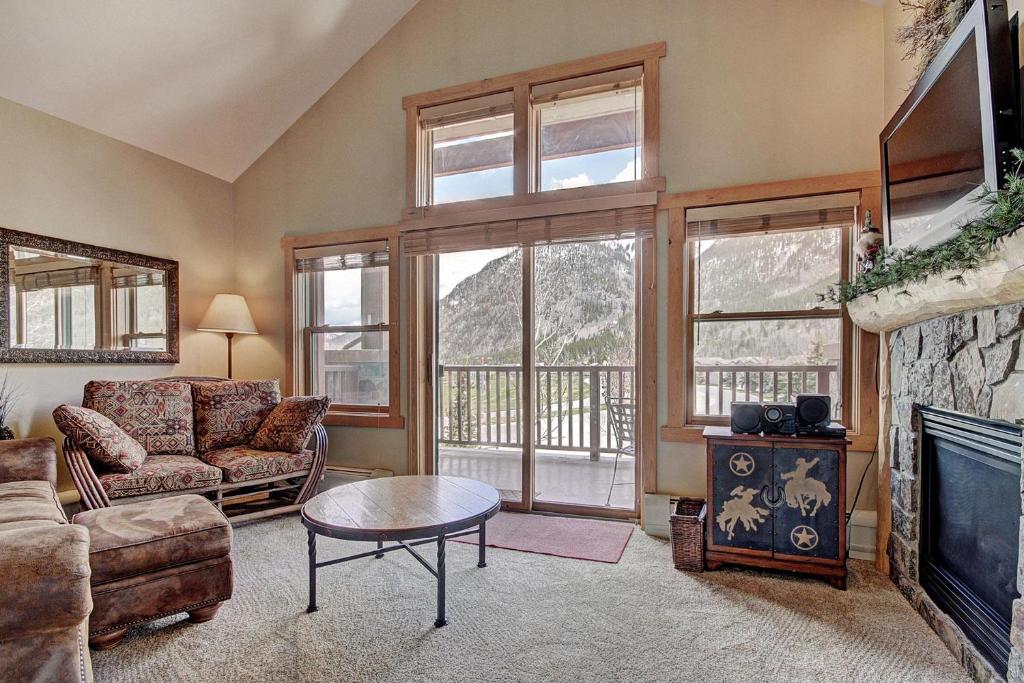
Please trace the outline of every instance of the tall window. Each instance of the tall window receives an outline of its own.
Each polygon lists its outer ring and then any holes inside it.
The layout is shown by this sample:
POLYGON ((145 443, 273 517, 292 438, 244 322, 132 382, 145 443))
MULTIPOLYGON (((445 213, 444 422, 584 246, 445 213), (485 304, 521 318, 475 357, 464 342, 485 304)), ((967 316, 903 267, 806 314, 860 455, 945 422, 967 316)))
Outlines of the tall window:
MULTIPOLYGON (((662 43, 405 97, 408 127, 407 155, 410 208, 635 181, 657 178, 658 61, 666 52, 662 43)), ((609 192, 623 194, 636 187, 609 192)))
POLYGON ((536 155, 539 160, 538 190, 543 191, 636 180, 640 178, 642 143, 643 69, 637 67, 566 82, 558 82, 533 88, 531 99, 537 122, 536 155))
POLYGON ((363 416, 394 417, 398 415, 397 282, 397 237, 366 241, 293 249, 295 316, 297 326, 299 373, 302 393, 330 396, 332 417, 335 423, 345 423, 344 416, 363 416))
POLYGON ((430 167, 427 204, 437 204, 513 194, 513 121, 511 92, 421 111, 420 121, 430 153, 428 161, 430 167))
POLYGON ((843 232, 851 230, 854 220, 853 207, 832 207, 826 197, 822 208, 795 208, 797 203, 806 205, 806 200, 773 202, 692 210, 687 212, 686 238, 692 283, 688 313, 690 381, 688 418, 694 423, 722 421, 729 413, 732 401, 792 402, 798 393, 819 393, 831 395, 837 420, 843 413, 844 314, 838 306, 820 303, 816 295, 841 277, 843 258, 843 232))

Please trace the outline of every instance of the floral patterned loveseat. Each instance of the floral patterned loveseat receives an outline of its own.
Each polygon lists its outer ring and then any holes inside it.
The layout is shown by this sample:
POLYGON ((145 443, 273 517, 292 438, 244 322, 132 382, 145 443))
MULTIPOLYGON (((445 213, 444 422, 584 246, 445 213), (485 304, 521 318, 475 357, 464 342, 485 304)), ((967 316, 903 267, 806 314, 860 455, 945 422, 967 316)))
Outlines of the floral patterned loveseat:
POLYGON ((277 380, 236 381, 210 377, 172 377, 147 381, 93 381, 86 384, 82 407, 63 405, 54 410, 55 423, 65 435, 64 457, 86 510, 128 502, 191 493, 205 494, 234 522, 295 511, 314 494, 323 474, 327 449, 327 436, 322 421, 329 404, 327 397, 292 397, 282 399, 277 380))

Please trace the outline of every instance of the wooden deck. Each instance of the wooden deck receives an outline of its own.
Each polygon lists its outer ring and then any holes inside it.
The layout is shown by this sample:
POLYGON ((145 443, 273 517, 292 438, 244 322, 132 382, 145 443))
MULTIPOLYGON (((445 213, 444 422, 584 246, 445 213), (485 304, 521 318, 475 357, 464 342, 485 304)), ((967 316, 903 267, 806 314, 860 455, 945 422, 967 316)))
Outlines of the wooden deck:
MULTIPOLYGON (((535 459, 536 477, 535 499, 540 501, 579 504, 603 507, 607 505, 614 466, 614 454, 603 454, 599 461, 592 461, 587 453, 538 451, 535 459)), ((521 499, 521 451, 505 448, 475 448, 441 447, 439 454, 439 474, 467 477, 485 482, 500 490, 504 498, 521 499)), ((634 505, 634 458, 623 456, 620 460, 609 507, 632 509, 634 505)))

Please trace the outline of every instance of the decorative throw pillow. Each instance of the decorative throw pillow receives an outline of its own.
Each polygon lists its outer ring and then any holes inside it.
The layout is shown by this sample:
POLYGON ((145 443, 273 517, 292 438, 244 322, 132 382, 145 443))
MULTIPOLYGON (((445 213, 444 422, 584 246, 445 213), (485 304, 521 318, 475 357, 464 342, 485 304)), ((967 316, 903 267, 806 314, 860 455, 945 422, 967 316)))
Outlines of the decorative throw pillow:
POLYGON ((198 449, 202 453, 218 449, 247 444, 265 419, 281 400, 280 389, 277 380, 249 381, 197 382, 193 384, 193 397, 195 405, 196 436, 198 449))
POLYGON ((301 451, 315 428, 323 419, 330 405, 330 400, 327 396, 311 397, 286 397, 273 410, 262 423, 251 442, 253 448, 268 451, 282 451, 297 453, 301 451))
POLYGON ((112 421, 103 415, 87 408, 69 405, 61 405, 53 411, 53 417, 58 428, 62 433, 84 449, 89 457, 109 470, 114 472, 129 473, 139 468, 143 463, 147 454, 143 446, 112 421))
POLYGON ((193 455, 195 451, 193 423, 193 409, 191 387, 188 383, 165 381, 92 381, 85 386, 83 406, 100 413, 111 420, 141 444, 149 454, 176 454, 193 455))

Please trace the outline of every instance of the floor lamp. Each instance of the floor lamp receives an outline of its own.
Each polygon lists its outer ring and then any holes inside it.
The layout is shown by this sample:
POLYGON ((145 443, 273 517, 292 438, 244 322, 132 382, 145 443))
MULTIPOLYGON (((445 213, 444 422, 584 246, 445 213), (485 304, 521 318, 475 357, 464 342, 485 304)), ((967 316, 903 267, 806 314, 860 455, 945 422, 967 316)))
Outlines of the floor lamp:
POLYGON ((246 302, 243 296, 234 294, 216 294, 197 329, 199 331, 224 333, 227 338, 228 345, 227 366, 227 376, 230 380, 233 376, 232 359, 232 339, 235 334, 258 334, 257 330, 246 302))

